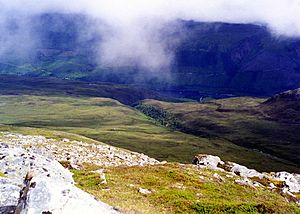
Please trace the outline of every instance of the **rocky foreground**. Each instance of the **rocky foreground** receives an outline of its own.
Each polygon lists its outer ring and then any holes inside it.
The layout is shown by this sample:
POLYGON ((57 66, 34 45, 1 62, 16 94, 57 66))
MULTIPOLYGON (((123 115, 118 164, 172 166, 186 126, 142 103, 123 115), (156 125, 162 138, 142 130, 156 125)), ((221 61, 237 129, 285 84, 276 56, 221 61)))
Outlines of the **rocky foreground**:
POLYGON ((74 186, 74 182, 71 173, 63 167, 55 160, 24 149, 9 146, 1 142, 0 147, 0 168, 2 172, 0 179, 0 214, 17 213, 39 214, 64 213, 119 213, 108 205, 99 201, 96 201, 93 197, 74 186))
MULTIPOLYGON (((130 152, 104 145, 89 144, 77 141, 72 141, 68 139, 59 140, 51 139, 47 139, 42 136, 32 136, 8 133, 1 133, 0 148, 0 214, 14 213, 43 214, 92 213, 119 213, 115 209, 106 204, 96 200, 90 195, 86 193, 74 186, 74 181, 70 172, 61 165, 58 161, 66 161, 70 162, 72 167, 79 168, 81 163, 91 163, 104 166, 133 165, 155 164, 160 162, 141 154, 130 152)), ((98 175, 103 177, 100 170, 98 175)))
POLYGON ((97 142, 91 143, 81 142, 83 141, 72 140, 65 138, 59 140, 46 138, 43 136, 32 136, 6 132, 2 132, 0 135, 0 140, 8 145, 26 148, 36 152, 44 155, 53 157, 59 161, 67 161, 71 163, 72 167, 77 168, 83 163, 91 163, 100 166, 118 166, 122 165, 131 166, 150 164, 158 164, 158 161, 143 154, 138 153, 118 148, 97 142))
MULTIPOLYGON (((97 200, 92 196, 76 187, 71 173, 59 163, 68 163, 69 168, 81 170, 85 163, 89 163, 100 168, 91 173, 97 173, 103 184, 107 183, 103 169, 111 167, 134 166, 143 168, 147 166, 159 167, 160 168, 164 167, 164 163, 160 162, 145 155, 120 149, 99 143, 86 143, 81 141, 66 139, 49 139, 42 136, 34 136, 5 132, 0 133, 0 214, 14 213, 45 214, 90 213, 118 213, 121 211, 97 200)), ((181 164, 184 171, 191 167, 199 172, 199 178, 203 183, 214 182, 221 184, 232 181, 235 185, 242 186, 256 190, 264 190, 276 192, 285 198, 286 201, 300 205, 299 197, 300 189, 300 175, 286 172, 266 173, 261 173, 253 169, 231 162, 225 162, 216 156, 202 154, 195 157, 193 161, 193 165, 187 165, 181 164), (206 171, 201 172, 202 168, 203 170, 210 169, 212 172, 208 179, 206 171)), ((138 188, 135 194, 150 195, 155 194, 155 190, 138 188)), ((182 191, 186 188, 176 183, 171 187, 182 191)), ((128 184, 131 187, 135 189, 136 185, 128 184)), ((199 197, 206 197, 198 192, 199 197)))

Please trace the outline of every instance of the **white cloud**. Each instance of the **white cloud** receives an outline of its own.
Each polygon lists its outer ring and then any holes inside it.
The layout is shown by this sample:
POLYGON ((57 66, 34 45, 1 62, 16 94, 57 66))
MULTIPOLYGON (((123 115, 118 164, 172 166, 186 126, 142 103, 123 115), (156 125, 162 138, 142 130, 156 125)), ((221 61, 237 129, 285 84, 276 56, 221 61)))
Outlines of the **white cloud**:
POLYGON ((78 13, 84 13, 103 21, 107 24, 108 28, 101 28, 105 43, 100 48, 100 55, 103 63, 118 65, 132 63, 155 70, 168 65, 172 59, 172 52, 166 49, 164 41, 159 37, 159 33, 164 25, 164 24, 177 19, 182 19, 213 22, 217 21, 233 23, 258 23, 265 24, 273 33, 288 36, 300 36, 300 0, 148 0, 53 0, 12 0, 8 1, 4 0, 0 0, 0 23, 9 13, 31 15, 43 12, 54 11, 78 13))

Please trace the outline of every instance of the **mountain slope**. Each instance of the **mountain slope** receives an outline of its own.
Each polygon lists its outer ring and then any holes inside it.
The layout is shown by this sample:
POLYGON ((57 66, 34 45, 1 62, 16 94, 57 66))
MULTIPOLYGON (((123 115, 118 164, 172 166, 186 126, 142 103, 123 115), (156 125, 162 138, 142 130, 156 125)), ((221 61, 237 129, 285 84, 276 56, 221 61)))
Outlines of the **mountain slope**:
POLYGON ((223 138, 238 145, 260 150, 267 153, 293 162, 299 166, 300 162, 300 155, 296 151, 300 151, 300 140, 298 132, 300 126, 298 118, 300 114, 298 88, 297 90, 286 92, 275 96, 269 100, 246 97, 231 98, 209 101, 201 103, 194 102, 182 103, 173 103, 151 100, 146 100, 136 107, 146 114, 155 119, 164 125, 170 126, 176 129, 199 136, 207 137, 211 138, 216 137, 223 138))
POLYGON ((298 89, 292 90, 281 93, 272 97, 263 103, 261 106, 264 110, 269 116, 271 119, 283 122, 290 123, 300 124, 300 88, 298 89))
MULTIPOLYGON (((198 99, 202 96, 214 96, 230 94, 269 95, 286 90, 300 87, 300 38, 285 38, 272 35, 264 26, 248 24, 204 23, 183 20, 179 21, 172 27, 174 23, 165 27, 160 36, 162 41, 166 41, 166 47, 170 47, 169 51, 174 53, 174 59, 169 72, 164 70, 157 73, 146 72, 135 64, 118 67, 112 67, 99 63, 99 54, 96 47, 100 47, 103 41, 100 33, 95 30, 93 20, 89 17, 79 14, 70 14, 48 13, 32 17, 32 31, 36 32, 36 44, 24 59, 19 59, 18 50, 11 50, 6 54, 2 54, 0 60, 0 73, 5 74, 46 77, 53 77, 74 79, 92 82, 106 82, 128 84, 140 84, 155 89, 171 92, 172 95, 178 95, 198 99), (83 36, 81 32, 90 32, 83 36)), ((96 22, 100 27, 103 23, 96 22)))

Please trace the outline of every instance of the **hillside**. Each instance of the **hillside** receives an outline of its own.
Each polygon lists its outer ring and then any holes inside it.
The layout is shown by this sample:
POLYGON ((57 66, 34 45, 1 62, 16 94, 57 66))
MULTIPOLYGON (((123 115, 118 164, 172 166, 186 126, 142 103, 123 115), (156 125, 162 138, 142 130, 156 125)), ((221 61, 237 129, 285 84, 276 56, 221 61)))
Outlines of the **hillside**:
POLYGON ((260 173, 255 170, 230 162, 224 163, 219 157, 207 155, 198 155, 194 160, 195 165, 174 163, 159 162, 144 155, 112 147, 84 137, 61 132, 38 129, 27 129, 14 128, 14 132, 0 132, 0 139, 3 156, 0 160, 1 169, 0 174, 0 210, 4 212, 9 209, 13 210, 18 201, 18 192, 20 188, 12 188, 22 181, 22 176, 27 177, 27 167, 34 171, 33 177, 28 180, 30 187, 28 187, 28 203, 23 207, 36 214, 40 210, 49 213, 68 213, 75 207, 72 212, 79 213, 83 211, 89 213, 97 211, 104 213, 235 213, 296 213, 300 212, 298 199, 300 190, 299 175, 284 172, 278 173, 260 173), (111 158, 107 161, 95 162, 93 155, 86 155, 85 152, 94 153, 96 148, 102 150, 101 159, 111 158), (72 186, 70 174, 66 169, 71 171, 77 187, 89 193, 98 199, 107 203, 113 207, 108 206, 102 202, 96 201, 89 195, 72 186), (18 134, 18 132, 36 133, 40 135, 18 134), (11 188, 1 188, 2 184, 6 185, 11 183, 11 188), (45 200, 41 204, 41 197, 36 197, 42 193, 45 200), (11 170, 22 165, 21 171, 11 170), (2 198, 3 194, 10 194, 9 198, 2 198), (65 171, 57 162, 58 161, 66 167, 65 171), (68 187, 68 191, 56 191, 68 187), (46 138, 39 134, 47 134, 46 138), (13 154, 21 154, 19 158, 13 154), (84 145, 77 149, 78 144, 84 145), (283 177, 288 175, 288 179, 283 177))
POLYGON ((283 159, 288 160, 299 166, 300 162, 300 155, 294 151, 300 151, 300 141, 298 131, 300 128, 298 117, 300 116, 298 90, 281 93, 267 100, 248 97, 240 97, 200 102, 175 103, 171 103, 153 100, 146 100, 136 107, 146 114, 155 119, 161 124, 172 127, 173 129, 203 137, 212 138, 220 138, 225 139, 235 144, 249 148, 256 149, 283 159))
POLYGON ((64 96, 72 96, 76 97, 80 96, 91 97, 103 97, 112 98, 124 104, 128 105, 132 105, 143 99, 147 98, 151 98, 158 99, 161 97, 157 92, 149 90, 142 88, 132 86, 111 84, 106 83, 98 84, 93 84, 85 82, 72 80, 55 78, 35 77, 31 77, 12 75, 0 75, 0 95, 25 95, 64 96))
MULTIPOLYGON (((140 112, 133 108, 122 104, 117 101, 106 98, 91 98, 83 97, 79 98, 64 96, 57 97, 53 96, 15 96, 0 96, 0 124, 8 125, 8 127, 33 127, 64 131, 71 133, 78 134, 115 146, 146 154, 161 161, 175 161, 189 163, 196 154, 201 153, 216 155, 225 160, 231 160, 262 171, 278 171, 287 170, 293 172, 299 171, 299 168, 289 162, 282 161, 256 151, 239 146, 223 138, 216 137, 210 138, 206 136, 196 136, 172 130, 168 128, 157 124, 140 112), (261 162, 266 163, 261 166, 261 162)), ((7 126, 3 126, 2 130, 7 130, 7 126)))
POLYGON ((264 102, 261 106, 264 110, 269 116, 271 118, 274 120, 282 122, 299 124, 300 122, 300 88, 298 89, 292 90, 281 93, 274 96, 264 102))

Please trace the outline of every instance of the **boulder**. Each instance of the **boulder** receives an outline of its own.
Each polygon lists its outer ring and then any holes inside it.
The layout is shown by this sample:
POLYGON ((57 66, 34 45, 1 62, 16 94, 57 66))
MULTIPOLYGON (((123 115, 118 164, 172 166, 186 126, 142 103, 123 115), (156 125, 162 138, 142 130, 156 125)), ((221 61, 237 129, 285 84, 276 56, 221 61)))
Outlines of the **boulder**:
POLYGON ((220 169, 218 170, 222 169, 217 166, 221 165, 225 163, 217 156, 202 154, 198 154, 200 155, 195 156, 192 163, 200 167, 214 169, 220 169))
POLYGON ((263 175, 263 174, 253 169, 250 169, 244 166, 231 162, 227 162, 226 165, 226 169, 231 172, 235 173, 236 175, 247 178, 257 177, 261 179, 266 176, 263 175))
POLYGON ((6 175, 1 177, 0 178, 0 207, 1 213, 12 213, 12 210, 22 208, 22 213, 34 214, 49 213, 57 214, 78 213, 119 213, 108 205, 102 202, 96 200, 90 195, 74 186, 74 181, 70 172, 53 159, 21 148, 1 146, 0 156, 5 157, 0 160, 0 169, 6 175), (20 205, 23 199, 23 204, 21 207, 20 205), (23 198, 19 195, 24 196, 23 198))

